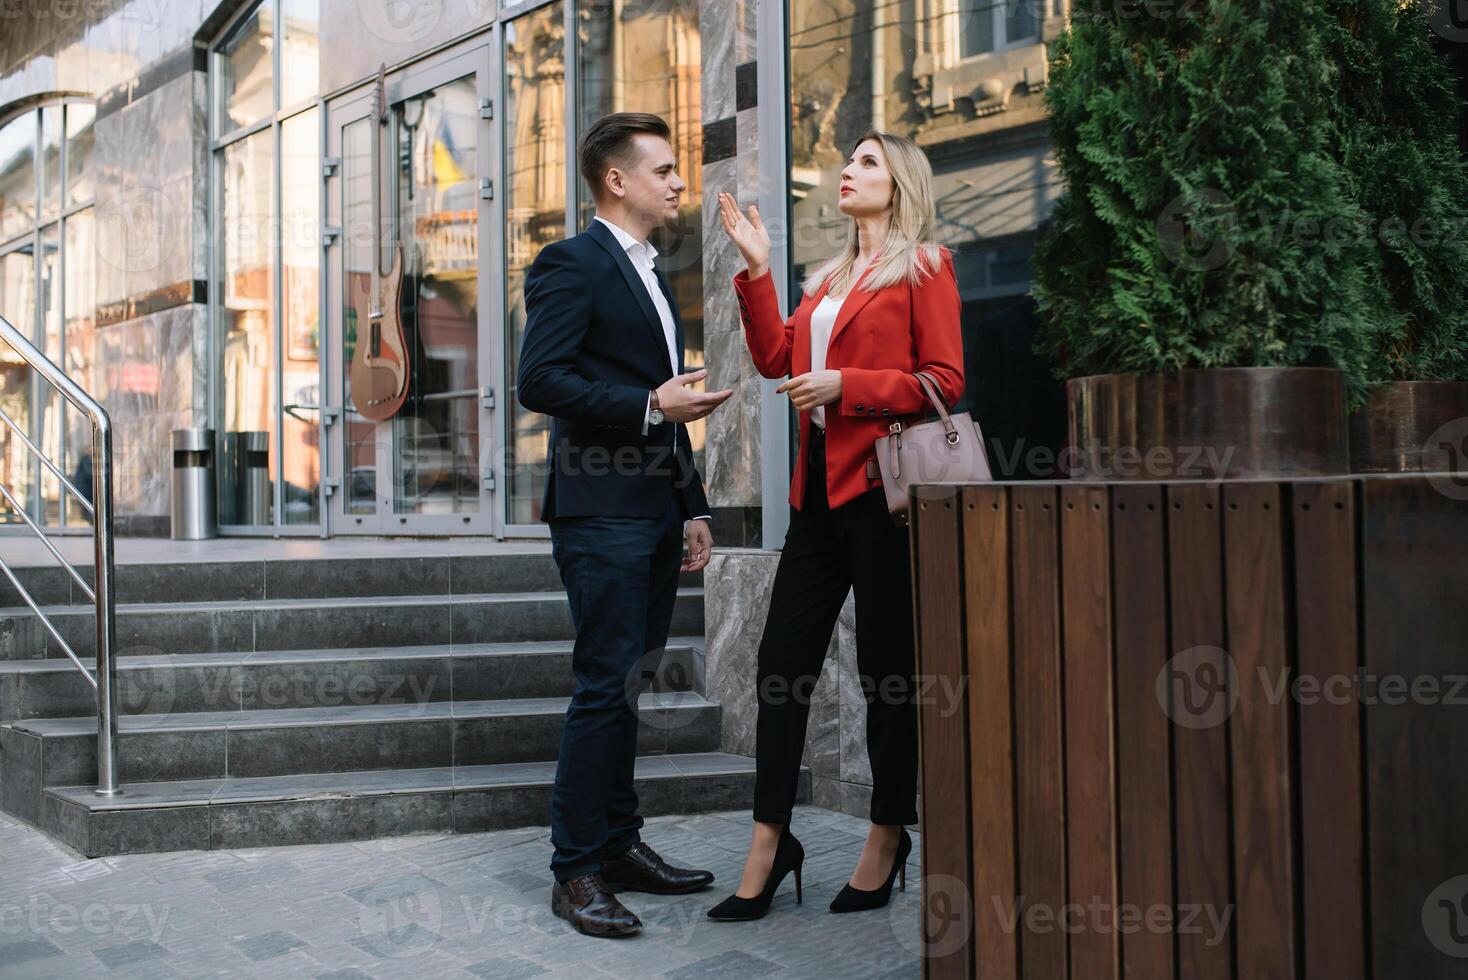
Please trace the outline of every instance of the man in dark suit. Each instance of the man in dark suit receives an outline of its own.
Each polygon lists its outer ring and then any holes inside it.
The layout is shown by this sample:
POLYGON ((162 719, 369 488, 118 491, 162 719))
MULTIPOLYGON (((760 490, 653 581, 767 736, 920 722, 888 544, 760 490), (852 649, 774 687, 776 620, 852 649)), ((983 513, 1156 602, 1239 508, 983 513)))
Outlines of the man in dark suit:
POLYGON ((654 114, 620 113, 598 119, 581 141, 579 165, 596 203, 596 217, 582 234, 544 247, 529 269, 525 289, 527 325, 518 371, 518 398, 525 408, 553 417, 543 515, 550 526, 554 557, 565 585, 577 634, 573 657, 576 686, 565 720, 551 807, 553 910, 585 934, 617 937, 639 932, 642 922, 612 894, 627 889, 674 895, 708 887, 712 873, 672 867, 641 840, 633 778, 638 729, 637 700, 658 665, 670 629, 679 571, 697 572, 707 564, 713 545, 706 499, 684 423, 706 417, 733 392, 700 393, 687 388, 707 372, 683 373, 683 329, 673 297, 653 262, 656 252, 647 235, 676 218, 679 196, 686 186, 677 174, 668 125, 654 114))

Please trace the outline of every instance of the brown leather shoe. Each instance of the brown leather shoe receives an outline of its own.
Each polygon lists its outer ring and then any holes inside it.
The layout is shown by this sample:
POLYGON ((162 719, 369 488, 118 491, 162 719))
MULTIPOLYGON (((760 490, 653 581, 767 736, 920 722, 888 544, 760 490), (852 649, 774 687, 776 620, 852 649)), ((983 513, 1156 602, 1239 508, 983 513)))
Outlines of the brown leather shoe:
POLYGON ((552 890, 551 907, 555 916, 568 920, 578 931, 590 936, 609 938, 619 938, 637 934, 642 928, 642 921, 618 900, 599 874, 593 873, 555 884, 552 890))
POLYGON ((710 885, 714 879, 713 873, 705 870, 685 869, 675 867, 669 864, 644 842, 639 842, 622 855, 602 861, 601 875, 612 891, 639 891, 657 894, 684 894, 702 889, 710 885))

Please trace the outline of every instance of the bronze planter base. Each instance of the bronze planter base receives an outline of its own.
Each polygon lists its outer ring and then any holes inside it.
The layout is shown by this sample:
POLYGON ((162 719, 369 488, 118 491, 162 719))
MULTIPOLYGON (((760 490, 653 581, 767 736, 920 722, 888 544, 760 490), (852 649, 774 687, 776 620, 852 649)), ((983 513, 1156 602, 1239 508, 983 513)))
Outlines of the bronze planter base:
POLYGON ((1468 381, 1395 381, 1377 389, 1365 406, 1350 416, 1349 427, 1352 472, 1460 472, 1468 470, 1468 462, 1463 455, 1468 448, 1468 381))
POLYGON ((1070 446, 1063 463, 1071 479, 1114 480, 1220 479, 1334 476, 1350 473, 1346 402, 1341 372, 1328 368, 1212 368, 1153 375, 1117 374, 1082 377, 1067 382, 1070 446))

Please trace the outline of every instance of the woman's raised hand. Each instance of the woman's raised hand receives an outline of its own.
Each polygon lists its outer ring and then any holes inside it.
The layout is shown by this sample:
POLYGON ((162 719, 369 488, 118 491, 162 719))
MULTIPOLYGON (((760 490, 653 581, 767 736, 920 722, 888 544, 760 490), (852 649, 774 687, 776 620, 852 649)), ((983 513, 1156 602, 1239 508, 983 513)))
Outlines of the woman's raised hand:
POLYGON ((740 250, 747 264, 749 278, 754 279, 764 274, 768 267, 771 248, 771 240, 755 205, 750 205, 747 216, 741 213, 733 196, 721 191, 718 195, 721 221, 725 232, 740 250))

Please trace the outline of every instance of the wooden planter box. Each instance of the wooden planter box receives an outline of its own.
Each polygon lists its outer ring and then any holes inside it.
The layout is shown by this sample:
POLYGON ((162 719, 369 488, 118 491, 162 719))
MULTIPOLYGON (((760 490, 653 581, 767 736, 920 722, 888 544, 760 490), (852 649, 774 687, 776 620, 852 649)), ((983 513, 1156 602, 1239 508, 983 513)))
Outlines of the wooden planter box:
POLYGON ((918 672, 935 690, 960 689, 963 697, 921 699, 925 976, 997 978, 1426 978, 1464 975, 1467 919, 1450 928, 1452 901, 1468 912, 1468 858, 1462 830, 1468 807, 1468 688, 1454 682, 1468 667, 1468 486, 1418 475, 1222 482, 1027 483, 922 489, 913 526, 918 672), (1412 685, 1431 682, 1437 693, 1411 696, 1412 685), (1296 677, 1304 684, 1294 696, 1278 683, 1296 677))

